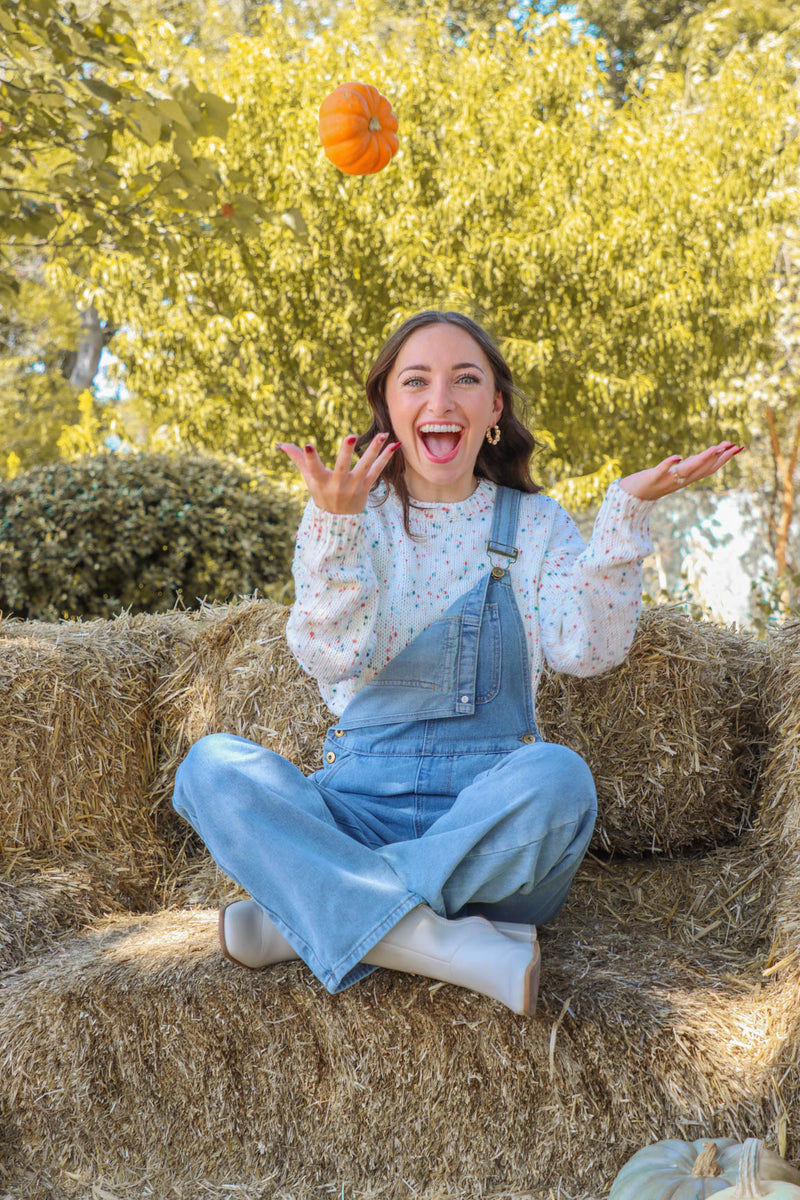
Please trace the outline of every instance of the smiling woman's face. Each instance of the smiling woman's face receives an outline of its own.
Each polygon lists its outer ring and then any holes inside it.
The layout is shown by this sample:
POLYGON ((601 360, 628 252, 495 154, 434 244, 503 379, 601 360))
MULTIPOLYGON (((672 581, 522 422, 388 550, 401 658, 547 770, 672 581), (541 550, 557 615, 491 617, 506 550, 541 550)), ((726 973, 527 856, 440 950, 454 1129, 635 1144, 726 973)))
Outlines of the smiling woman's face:
POLYGON ((494 425, 502 412, 502 394, 496 390, 491 365, 479 344, 460 326, 438 323, 419 329, 405 341, 386 380, 385 396, 393 428, 402 445, 406 483, 411 497, 421 501, 460 501, 471 495, 475 487, 474 466, 488 427, 494 425))

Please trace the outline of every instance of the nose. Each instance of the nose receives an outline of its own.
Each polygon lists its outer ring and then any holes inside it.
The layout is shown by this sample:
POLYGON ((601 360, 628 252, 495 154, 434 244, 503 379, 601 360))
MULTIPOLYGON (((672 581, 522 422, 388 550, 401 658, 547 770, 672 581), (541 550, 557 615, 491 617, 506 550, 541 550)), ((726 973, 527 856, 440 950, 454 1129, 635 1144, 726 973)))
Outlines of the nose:
POLYGON ((454 407, 449 380, 445 378, 433 378, 430 384, 427 399, 427 407, 433 416, 441 416, 452 411, 454 407))

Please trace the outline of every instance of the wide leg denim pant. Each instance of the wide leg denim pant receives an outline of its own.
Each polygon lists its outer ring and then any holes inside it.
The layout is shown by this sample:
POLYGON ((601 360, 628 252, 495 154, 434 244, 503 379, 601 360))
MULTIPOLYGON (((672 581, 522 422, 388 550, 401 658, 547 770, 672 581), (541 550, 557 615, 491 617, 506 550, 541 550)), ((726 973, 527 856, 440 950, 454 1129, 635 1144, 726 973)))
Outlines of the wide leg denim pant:
MULTIPOLYGON (((322 768, 307 777, 283 757, 243 738, 215 733, 197 741, 177 772, 174 807, 197 830, 218 865, 263 907, 282 934, 330 992, 339 992, 375 969, 361 959, 409 910, 424 902, 445 917, 481 914, 493 919, 542 924, 558 914, 590 839, 596 814, 596 794, 589 768, 573 750, 541 741, 535 726, 523 626, 507 573, 498 566, 359 691, 325 741, 322 768)), ((491 550, 511 555, 517 511, 513 493, 499 488, 491 550)))

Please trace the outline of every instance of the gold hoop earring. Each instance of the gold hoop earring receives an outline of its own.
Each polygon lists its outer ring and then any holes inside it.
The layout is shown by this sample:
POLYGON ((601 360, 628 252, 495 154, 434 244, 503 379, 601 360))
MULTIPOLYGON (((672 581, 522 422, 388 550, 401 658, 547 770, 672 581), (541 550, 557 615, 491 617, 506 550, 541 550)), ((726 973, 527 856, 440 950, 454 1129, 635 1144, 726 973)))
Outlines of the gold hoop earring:
POLYGON ((491 445, 497 445, 500 440, 501 432, 499 425, 495 424, 494 426, 488 428, 485 436, 487 442, 491 445))

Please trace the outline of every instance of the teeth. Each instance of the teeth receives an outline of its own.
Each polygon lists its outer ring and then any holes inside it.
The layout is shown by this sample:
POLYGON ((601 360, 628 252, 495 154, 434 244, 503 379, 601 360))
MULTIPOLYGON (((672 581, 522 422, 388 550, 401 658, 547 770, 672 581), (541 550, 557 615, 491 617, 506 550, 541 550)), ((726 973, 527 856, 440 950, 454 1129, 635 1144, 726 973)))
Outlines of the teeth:
POLYGON ((436 424, 430 423, 419 426, 419 432, 423 433, 426 432, 450 432, 461 433, 462 427, 456 424, 436 424))

